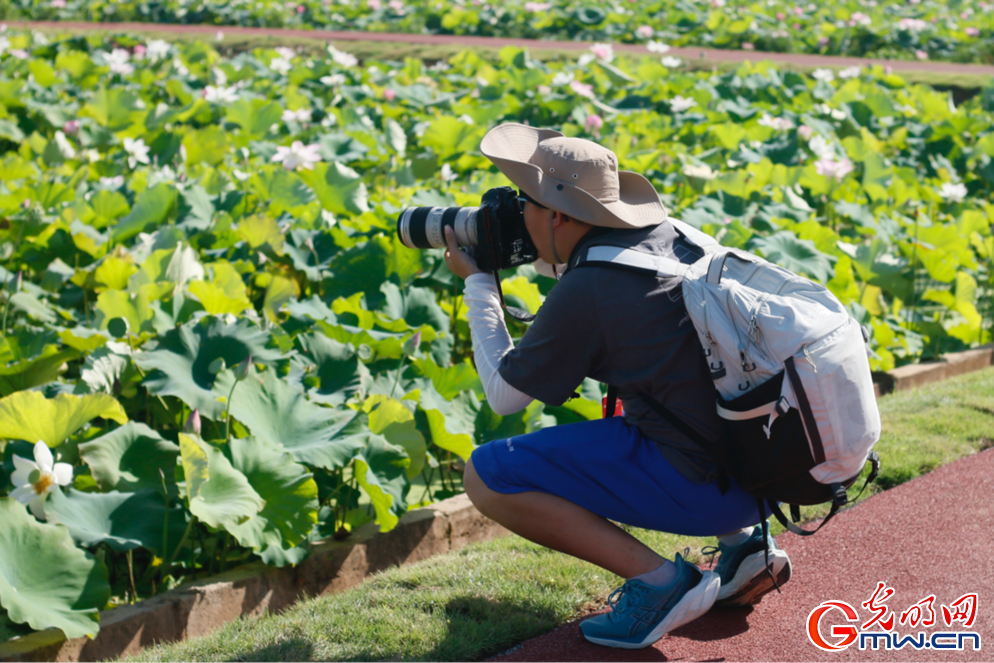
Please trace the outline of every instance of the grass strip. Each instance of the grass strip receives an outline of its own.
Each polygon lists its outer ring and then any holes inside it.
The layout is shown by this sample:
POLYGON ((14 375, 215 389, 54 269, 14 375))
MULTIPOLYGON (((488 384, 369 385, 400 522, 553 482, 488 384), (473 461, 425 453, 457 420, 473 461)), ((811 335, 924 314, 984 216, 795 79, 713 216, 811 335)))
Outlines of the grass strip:
MULTIPOLYGON (((400 660, 405 661, 482 660, 602 606, 608 593, 621 583, 621 579, 595 566, 542 547, 514 535, 498 540, 475 544, 460 551, 379 573, 352 590, 303 602, 281 614, 241 619, 205 636, 170 645, 152 647, 126 660, 143 661, 191 660, 286 661, 325 660, 352 661, 400 660)), ((940 466, 994 445, 994 367, 912 391, 892 394, 879 399, 884 433, 877 447, 884 465, 879 481, 861 499, 914 478, 940 466)), ((691 559, 699 560, 699 548, 717 541, 627 528, 644 542, 668 556, 685 547, 692 547, 691 559)), ((809 520, 827 513, 827 508, 804 507, 801 513, 809 520)), ((784 529, 774 521, 774 534, 784 529)))

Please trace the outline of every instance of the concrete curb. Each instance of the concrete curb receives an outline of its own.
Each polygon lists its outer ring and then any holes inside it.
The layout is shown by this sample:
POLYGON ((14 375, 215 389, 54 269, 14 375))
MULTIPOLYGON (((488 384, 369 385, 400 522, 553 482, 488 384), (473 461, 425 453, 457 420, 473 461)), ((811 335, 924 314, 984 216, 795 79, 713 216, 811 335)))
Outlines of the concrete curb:
MULTIPOLYGON (((135 653, 148 646, 204 635, 239 617, 283 610, 301 599, 328 593, 337 593, 358 585, 369 575, 396 565, 413 563, 436 555, 458 550, 469 544, 504 536, 510 532, 482 515, 464 494, 403 515, 396 528, 382 535, 373 522, 358 529, 347 542, 328 541, 313 545, 311 556, 297 567, 273 568, 260 563, 250 564, 201 582, 193 583, 130 606, 122 606, 101 614, 101 630, 95 639, 81 638, 66 640, 60 630, 51 629, 0 644, 0 661, 83 661, 104 660, 135 653)), ((874 375, 876 395, 912 389, 994 365, 994 343, 982 348, 944 356, 943 360, 905 367, 874 375)))
POLYGON ((148 646, 206 634, 237 618, 286 609, 301 599, 327 593, 336 593, 358 585, 369 575, 396 565, 407 564, 463 548, 468 544, 507 535, 509 531, 480 514, 465 494, 405 514, 394 530, 381 534, 375 524, 370 523, 358 529, 346 542, 328 541, 313 545, 311 556, 298 566, 279 569, 256 563, 167 592, 134 605, 118 607, 101 614, 100 633, 94 639, 80 638, 69 640, 57 629, 42 631, 0 645, 0 661, 90 661, 112 659, 137 652, 148 646))

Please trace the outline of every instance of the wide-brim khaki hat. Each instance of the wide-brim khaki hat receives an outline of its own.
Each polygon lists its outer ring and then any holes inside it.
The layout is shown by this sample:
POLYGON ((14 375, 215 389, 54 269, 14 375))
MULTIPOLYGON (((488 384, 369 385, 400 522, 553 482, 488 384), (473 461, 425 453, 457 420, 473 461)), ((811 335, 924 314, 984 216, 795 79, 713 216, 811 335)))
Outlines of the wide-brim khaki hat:
POLYGON ((592 225, 615 228, 640 228, 659 224, 667 219, 667 212, 652 184, 642 175, 627 171, 619 171, 617 157, 611 150, 586 139, 565 137, 561 132, 507 122, 494 128, 483 138, 480 149, 512 183, 540 204, 592 225))

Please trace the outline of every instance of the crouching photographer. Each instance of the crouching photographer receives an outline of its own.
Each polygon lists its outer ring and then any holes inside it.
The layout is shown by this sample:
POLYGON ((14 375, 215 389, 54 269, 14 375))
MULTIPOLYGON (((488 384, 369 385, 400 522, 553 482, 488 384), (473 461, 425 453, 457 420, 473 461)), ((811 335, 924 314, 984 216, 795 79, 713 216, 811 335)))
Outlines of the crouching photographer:
POLYGON ((616 387, 625 416, 558 426, 482 445, 474 451, 463 476, 466 493, 482 513, 529 540, 595 564, 627 580, 609 599, 614 611, 585 620, 580 626, 587 641, 629 649, 648 646, 670 631, 704 614, 714 604, 749 605, 790 578, 789 559, 756 524, 766 520, 754 497, 719 471, 714 458, 691 438, 718 439, 726 430, 715 409, 716 393, 713 376, 681 295, 681 280, 584 259, 593 247, 631 248, 647 256, 691 265, 704 253, 676 230, 650 181, 637 173, 619 171, 615 153, 590 141, 518 124, 504 124, 487 133, 480 150, 520 189, 489 192, 479 209, 406 210, 398 228, 408 246, 447 246, 445 258, 450 271, 463 278, 476 364, 491 409, 502 415, 518 412, 534 400, 561 406, 587 377, 616 387), (537 260, 559 279, 516 348, 505 327, 496 270, 537 260), (718 536, 721 557, 715 571, 702 572, 677 553, 671 562, 610 521, 687 536, 718 536), (684 422, 677 428, 638 395, 648 395, 684 422), (510 230, 516 214, 528 233, 518 237, 510 230))

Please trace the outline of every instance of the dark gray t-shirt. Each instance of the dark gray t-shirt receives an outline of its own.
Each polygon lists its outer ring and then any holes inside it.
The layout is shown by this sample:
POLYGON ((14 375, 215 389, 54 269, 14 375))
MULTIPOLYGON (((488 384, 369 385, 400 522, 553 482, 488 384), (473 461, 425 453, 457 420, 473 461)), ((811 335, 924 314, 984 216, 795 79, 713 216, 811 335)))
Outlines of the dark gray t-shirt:
POLYGON ((655 441, 668 461, 686 477, 700 484, 714 479, 715 465, 710 455, 677 430, 641 401, 636 392, 641 390, 653 396, 708 440, 717 440, 724 430, 715 408, 716 394, 698 337, 684 307, 679 278, 666 278, 609 267, 588 265, 575 267, 586 246, 599 245, 623 246, 692 263, 703 253, 685 241, 667 221, 657 226, 633 230, 594 229, 585 235, 572 253, 565 273, 552 290, 519 344, 500 361, 499 372, 505 381, 525 394, 550 405, 563 405, 586 377, 618 387, 627 421, 655 441))

